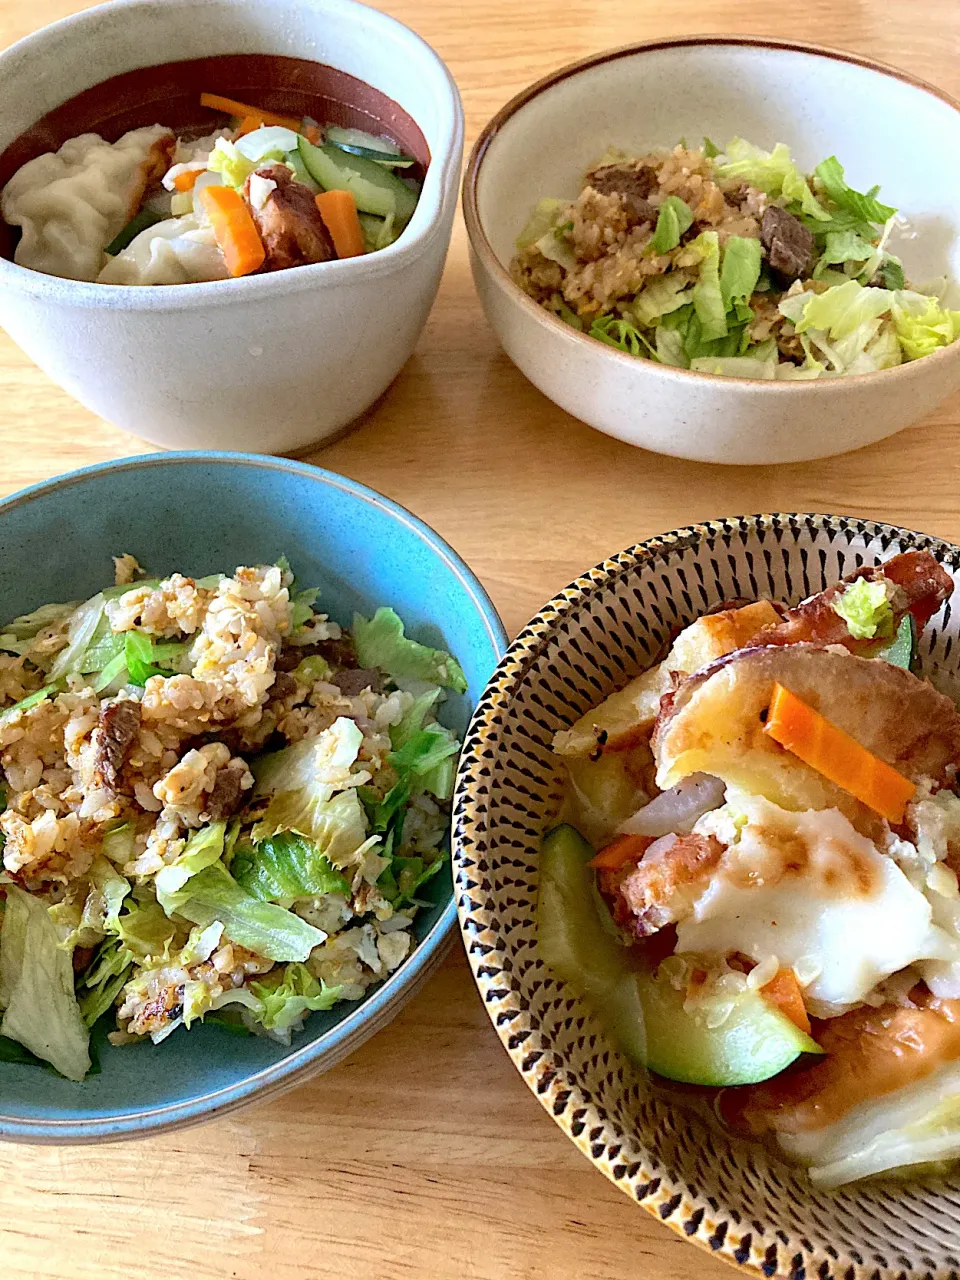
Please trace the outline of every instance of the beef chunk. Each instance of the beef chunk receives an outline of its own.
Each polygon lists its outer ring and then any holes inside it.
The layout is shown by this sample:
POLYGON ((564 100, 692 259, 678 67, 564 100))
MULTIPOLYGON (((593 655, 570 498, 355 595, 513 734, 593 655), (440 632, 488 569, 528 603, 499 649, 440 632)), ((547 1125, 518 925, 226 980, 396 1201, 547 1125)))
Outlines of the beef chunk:
POLYGON ((764 211, 761 224, 761 242, 766 249, 770 268, 789 282, 806 277, 809 273, 813 262, 815 246, 813 234, 799 219, 782 208, 771 206, 764 211))
POLYGON ((656 223, 658 211, 647 198, 658 186, 654 169, 627 164, 611 164, 598 167, 587 175, 588 184, 602 195, 616 194, 621 196, 629 213, 638 224, 644 222, 656 223))
POLYGON ((275 164, 258 169, 257 175, 276 184, 260 208, 250 201, 250 177, 243 189, 266 251, 266 259, 261 270, 271 271, 336 259, 337 255, 331 238, 309 188, 295 180, 293 173, 284 165, 275 164))
POLYGON ((235 759, 218 772, 213 788, 206 803, 205 812, 211 822, 222 821, 232 816, 240 806, 242 791, 242 780, 247 772, 246 766, 242 760, 235 759))
POLYGON ((371 689, 375 692, 381 692, 383 685, 382 679, 377 669, 354 668, 340 671, 331 676, 331 682, 339 688, 345 696, 350 697, 356 696, 367 689, 371 689))
POLYGON ((141 719, 141 708, 138 702, 128 699, 110 703, 102 707, 95 732, 96 750, 94 765, 94 780, 98 786, 115 789, 129 750, 138 733, 141 719))

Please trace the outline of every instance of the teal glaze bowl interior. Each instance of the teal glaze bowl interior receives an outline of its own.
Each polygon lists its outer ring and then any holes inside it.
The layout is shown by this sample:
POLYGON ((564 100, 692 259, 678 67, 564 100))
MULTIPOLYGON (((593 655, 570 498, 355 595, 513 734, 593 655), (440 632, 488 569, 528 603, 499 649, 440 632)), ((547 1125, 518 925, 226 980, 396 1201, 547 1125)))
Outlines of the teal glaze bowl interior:
MULTIPOLYGON (((494 608, 473 574, 446 543, 410 513, 364 486, 306 464, 256 455, 220 453, 170 453, 126 459, 75 472, 20 492, 0 502, 0 618, 4 621, 48 601, 88 597, 112 578, 112 555, 130 551, 152 574, 179 571, 196 576, 287 556, 302 582, 320 586, 322 607, 336 620, 349 626, 354 610, 369 614, 381 603, 396 608, 412 637, 455 653, 468 679, 468 694, 448 698, 440 718, 463 737, 472 708, 503 651, 505 634, 494 608)), ((441 961, 456 920, 449 877, 439 877, 431 887, 432 907, 417 920, 418 947, 397 971, 358 1002, 311 1015, 289 1048, 265 1038, 234 1035, 219 1025, 196 1026, 161 1043, 111 1047, 102 1026, 94 1029, 92 1052, 101 1069, 79 1085, 37 1067, 0 1063, 0 1138, 34 1142, 80 1142, 141 1135, 196 1121, 290 1086, 333 1065, 388 1022, 441 961)))

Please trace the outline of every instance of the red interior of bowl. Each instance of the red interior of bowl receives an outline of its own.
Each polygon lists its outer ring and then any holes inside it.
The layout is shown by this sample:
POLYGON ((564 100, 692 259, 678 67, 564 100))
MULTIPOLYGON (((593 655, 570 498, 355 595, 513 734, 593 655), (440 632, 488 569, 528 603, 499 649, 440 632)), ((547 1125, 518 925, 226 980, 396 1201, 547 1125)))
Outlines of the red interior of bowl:
MULTIPOLYGON (((180 132, 208 132, 227 123, 227 116, 200 106, 201 92, 217 93, 263 109, 296 117, 308 115, 320 122, 358 128, 391 138, 419 163, 406 174, 422 179, 430 160, 429 146, 417 123, 397 103, 363 81, 340 70, 308 60, 276 55, 236 54, 173 62, 124 73, 82 92, 48 113, 10 144, 0 156, 0 189, 24 163, 84 132, 96 132, 112 143, 129 130, 158 123, 180 132)), ((0 221, 0 255, 12 257, 11 230, 0 221)))

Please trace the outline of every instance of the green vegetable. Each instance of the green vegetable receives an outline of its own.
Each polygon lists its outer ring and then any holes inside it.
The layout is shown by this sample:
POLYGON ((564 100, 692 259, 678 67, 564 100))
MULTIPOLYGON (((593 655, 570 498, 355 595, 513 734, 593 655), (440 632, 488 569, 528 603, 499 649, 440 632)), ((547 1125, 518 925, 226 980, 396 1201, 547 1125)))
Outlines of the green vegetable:
POLYGON ((88 1034, 75 996, 71 952, 60 945, 61 939, 43 901, 11 884, 6 886, 6 900, 0 939, 0 1003, 5 1010, 0 1028, 0 1034, 19 1043, 71 1080, 81 1081, 89 1069, 88 1034))
POLYGON ((392 906, 397 910, 409 903, 416 903, 416 891, 435 876, 447 863, 447 856, 440 856, 428 864, 420 857, 394 857, 378 880, 378 886, 392 906))
POLYGON ((116 939, 102 945, 98 954, 84 974, 79 984, 86 989, 79 1001, 80 1012, 86 1027, 92 1027, 96 1021, 113 1007, 129 976, 129 972, 134 962, 133 954, 116 939))
POLYGON ((854 231, 849 230, 840 232, 827 232, 825 239, 825 246, 814 272, 814 278, 820 279, 822 270, 828 266, 846 262, 866 262, 875 254, 875 246, 854 231))
POLYGON ((418 196, 391 171, 375 161, 359 156, 346 154, 338 148, 328 144, 316 147, 301 134, 299 141, 299 154, 309 174, 324 190, 346 190, 353 194, 359 211, 384 217, 393 215, 399 227, 408 222, 416 207, 418 196))
POLYGON ((343 151, 375 161, 389 168, 408 168, 416 163, 415 158, 402 153, 398 147, 387 139, 377 137, 358 129, 327 126, 325 130, 326 141, 343 151))
POLYGON ((119 913, 130 888, 129 882, 121 876, 107 858, 102 855, 95 857, 87 873, 86 882, 80 881, 76 886, 72 885, 62 901, 49 908, 52 919, 67 935, 61 945, 72 950, 74 946, 88 947, 99 943, 105 935, 116 930, 119 913), (76 896, 76 889, 80 890, 80 897, 76 896))
POLYGON ((931 354, 941 347, 949 345, 960 337, 960 311, 943 310, 937 299, 911 291, 901 290, 892 295, 892 312, 898 338, 905 354, 910 361, 931 354))
POLYGON ((21 656, 31 649, 40 630, 70 616, 78 606, 79 602, 60 604, 56 603, 44 605, 29 613, 18 617, 6 625, 0 637, 0 650, 21 656))
POLYGON ((875 656, 891 664, 911 671, 915 664, 918 637, 916 623, 912 615, 908 613, 901 620, 896 635, 889 645, 882 649, 875 656))
POLYGON ((75 609, 67 630, 68 644, 61 650, 49 671, 48 676, 52 683, 58 681, 71 672, 80 671, 84 656, 96 633, 103 617, 106 601, 106 595, 101 591, 75 609))
POLYGON ((704 153, 707 158, 713 158, 720 154, 720 150, 708 137, 704 136, 703 141, 703 149, 704 153))
POLYGON ((814 175, 819 181, 823 189, 835 205, 863 221, 872 223, 883 224, 896 213, 895 209, 879 202, 871 195, 858 193, 848 186, 844 178, 844 170, 835 156, 831 156, 819 164, 814 171, 814 175))
POLYGON ((108 256, 117 256, 143 231, 163 220, 165 216, 150 209, 145 208, 136 214, 120 231, 116 236, 106 247, 104 251, 108 256))
POLYGON ((124 652, 124 659, 130 683, 142 687, 151 676, 162 674, 152 663, 153 653, 153 643, 150 637, 142 632, 131 630, 125 633, 124 652))
POLYGON ((316 682, 322 680, 328 680, 332 673, 330 665, 321 655, 317 654, 304 659, 300 662, 291 674, 299 682, 305 685, 311 686, 316 682))
POLYGON ((862 325, 870 322, 891 310, 892 297, 888 290, 862 286, 857 280, 850 280, 844 284, 832 287, 821 294, 811 296, 804 307, 801 317, 796 324, 797 332, 802 333, 811 329, 818 329, 827 332, 831 338, 840 338, 852 333, 862 325))
POLYGON ((656 358, 655 350, 639 330, 627 320, 610 314, 596 318, 588 331, 590 336, 627 354, 637 357, 650 355, 656 358))
POLYGON ((243 187, 246 180, 258 167, 260 162, 248 157, 232 142, 224 138, 219 138, 210 154, 208 165, 208 171, 220 174, 224 184, 239 190, 243 187))
POLYGON ((358 216, 363 234, 366 248, 369 253, 381 250, 394 243, 398 239, 399 231, 394 224, 395 220, 392 214, 384 218, 359 212, 358 216))
POLYGON ((738 997, 730 1014, 720 1026, 712 1028, 684 1009, 686 990, 676 990, 668 978, 632 969, 627 952, 602 925, 593 891, 593 874, 587 864, 594 852, 575 829, 565 824, 546 834, 541 846, 537 916, 539 949, 545 962, 560 976, 584 993, 629 1057, 671 1080, 715 1086, 758 1082, 777 1074, 804 1052, 820 1052, 818 1046, 756 992, 748 991, 738 997))
POLYGON ((516 247, 521 250, 535 244, 545 235, 555 229, 561 211, 567 207, 569 202, 554 198, 544 197, 538 201, 526 225, 516 240, 516 247))
POLYGON ((717 231, 705 231, 691 243, 691 247, 697 247, 703 253, 699 276, 693 291, 693 304, 700 326, 700 337, 705 340, 727 337, 728 332, 726 309, 720 289, 720 253, 717 231))
POLYGON ((902 265, 896 258, 889 256, 883 260, 880 270, 881 277, 885 287, 889 290, 903 290, 905 286, 905 277, 902 265))
POLYGON ((57 685, 49 684, 34 692, 4 710, 0 715, 0 727, 8 722, 16 713, 26 711, 40 704, 57 691, 57 685))
POLYGON ((446 652, 420 644, 405 637, 402 621, 392 609, 381 606, 370 621, 355 613, 353 621, 354 643, 360 667, 377 667, 396 681, 421 681, 450 688, 459 693, 466 692, 467 686, 466 679, 457 660, 446 652))
POLYGON ((555 294, 550 303, 550 308, 565 324, 579 332, 583 332, 583 320, 570 308, 559 294, 555 294))
POLYGON ((283 161, 287 153, 297 149, 299 135, 295 131, 279 125, 262 125, 239 138, 233 145, 238 153, 258 166, 268 161, 283 161))
POLYGON ((679 197, 667 195, 660 206, 655 232, 649 244, 655 254, 665 254, 679 245, 682 234, 693 224, 693 213, 687 204, 679 197))
POLYGON ((760 275, 762 251, 759 239, 731 236, 725 245, 719 283, 724 306, 728 311, 737 301, 746 302, 752 296, 760 275))
POLYGON ((846 623, 851 636, 856 639, 873 639, 885 634, 893 634, 893 612, 887 593, 885 582, 859 578, 846 587, 843 593, 833 598, 830 606, 846 623))
POLYGON ((740 138, 734 138, 727 144, 724 163, 717 166, 717 175, 722 179, 738 179, 764 191, 775 199, 781 197, 797 206, 806 215, 816 220, 830 217, 811 192, 808 184, 791 159, 789 148, 780 142, 769 153, 740 138))
POLYGON ((680 270, 672 270, 666 273, 649 279, 637 295, 631 306, 631 311, 636 324, 642 327, 652 326, 663 316, 677 310, 692 301, 693 276, 680 270))
POLYGON ((718 357, 702 357, 691 359, 689 367, 694 371, 716 375, 750 378, 764 380, 771 380, 777 377, 777 360, 773 361, 746 356, 732 357, 718 357))
POLYGON ((349 895, 350 884, 320 851, 316 844, 295 832, 278 833, 256 844, 243 844, 238 847, 231 864, 231 871, 238 884, 254 898, 264 901, 291 903, 301 899, 333 893, 349 895))
POLYGON ((272 974, 264 981, 251 982, 250 987, 261 1003, 262 1010, 257 1019, 266 1030, 289 1031, 310 1011, 326 1010, 332 1007, 340 995, 341 987, 329 987, 318 981, 302 963, 291 963, 286 966, 280 982, 271 982, 272 974))
POLYGON ((158 903, 168 915, 177 910, 176 903, 187 882, 201 871, 219 861, 223 856, 226 822, 220 821, 211 824, 195 833, 187 842, 175 860, 158 871, 154 881, 158 903))
POLYGON ((149 958, 166 957, 176 933, 176 926, 167 916, 160 904, 151 896, 149 890, 135 890, 126 903, 127 909, 118 916, 116 928, 118 941, 141 962, 149 958))
POLYGON ((193 875, 169 903, 170 911, 204 928, 216 921, 223 923, 225 936, 231 941, 269 959, 280 962, 305 960, 313 949, 324 941, 327 936, 291 912, 277 905, 255 899, 238 884, 221 863, 215 863, 193 875))

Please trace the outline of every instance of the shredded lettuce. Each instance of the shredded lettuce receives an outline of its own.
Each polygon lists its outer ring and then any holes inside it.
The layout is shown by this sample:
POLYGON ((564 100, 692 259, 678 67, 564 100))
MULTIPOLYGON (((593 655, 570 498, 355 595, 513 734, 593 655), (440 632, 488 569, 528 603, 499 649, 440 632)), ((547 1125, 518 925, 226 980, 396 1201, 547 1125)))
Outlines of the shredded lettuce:
POLYGON ((690 368, 695 371, 717 375, 768 380, 774 380, 777 375, 777 362, 744 356, 740 357, 702 357, 691 359, 690 368))
POLYGON ((943 310, 937 299, 913 291, 899 290, 892 295, 892 313, 899 341, 908 359, 918 359, 954 342, 960 335, 960 311, 943 310))
POLYGON ((700 324, 701 337, 705 340, 726 337, 728 332, 726 310, 720 288, 720 252, 717 231, 704 231, 691 243, 691 247, 696 247, 702 254, 699 277, 693 290, 693 305, 700 324))
POLYGON ((820 279, 822 271, 829 266, 847 262, 866 263, 872 258, 875 252, 875 246, 853 230, 838 232, 828 232, 825 238, 825 245, 814 272, 814 278, 820 279))
POLYGON ((307 1012, 330 1009, 340 995, 341 987, 328 987, 316 979, 303 963, 291 963, 286 966, 278 982, 271 973, 264 981, 251 982, 251 989, 260 1002, 260 1011, 254 1015, 267 1031, 288 1032, 296 1027, 307 1012))
POLYGON ((677 196, 669 195, 664 198, 659 210, 655 231, 649 246, 655 254, 665 254, 679 245, 682 235, 693 224, 693 213, 687 204, 677 196))
POLYGON ((83 657, 95 634, 103 617, 106 601, 104 593, 100 592, 78 607, 73 614, 67 630, 68 644, 62 649, 48 672, 51 682, 57 682, 72 672, 80 670, 83 657))
POLYGON ((652 326, 663 316, 676 310, 692 301, 693 275, 681 270, 672 270, 661 275, 650 278, 635 298, 630 309, 636 324, 642 327, 652 326))
POLYGON ((831 601, 831 607, 846 623, 851 636, 856 639, 871 639, 893 633, 893 613, 884 582, 861 578, 848 585, 843 592, 831 601))
POLYGON ((88 1048, 89 1037, 75 995, 71 951, 60 946, 61 938, 44 901, 11 884, 6 886, 6 899, 0 941, 0 1003, 5 1009, 0 1027, 0 1034, 19 1043, 68 1078, 77 1081, 83 1080, 91 1065, 88 1048))
POLYGON ((285 831, 253 844, 240 844, 231 863, 231 871, 238 884, 252 896, 263 901, 291 903, 309 897, 320 897, 328 893, 349 894, 350 884, 312 841, 295 832, 285 831))
POLYGON ((730 236, 724 248, 719 283, 724 306, 728 311, 737 301, 746 302, 752 295, 758 282, 761 268, 762 248, 759 239, 730 236))
POLYGON ((863 324, 867 324, 891 310, 892 300, 890 292, 884 289, 862 286, 857 280, 850 280, 844 284, 831 287, 823 293, 811 296, 804 307, 801 317, 796 323, 797 332, 802 333, 811 329, 818 329, 828 333, 831 338, 840 338, 853 333, 863 324))
POLYGON ((68 931, 61 945, 72 950, 74 946, 90 947, 100 942, 106 934, 116 931, 118 917, 123 903, 130 890, 130 883, 117 872, 112 863, 101 854, 95 858, 90 867, 85 881, 72 885, 63 899, 48 910, 59 929, 68 931))
POLYGON ((394 857, 389 867, 385 869, 378 880, 378 887, 396 911, 406 904, 416 904, 416 892, 440 871, 447 861, 446 856, 440 856, 427 864, 420 856, 415 857, 394 857))
POLYGON ((545 197, 538 201, 529 220, 517 239, 516 247, 521 250, 534 244, 555 228, 559 215, 569 202, 554 198, 545 197))
POLYGON ((309 656, 301 661, 291 674, 299 682, 305 685, 312 686, 316 681, 329 679, 332 672, 330 665, 320 654, 309 656))
POLYGON ((140 961, 150 958, 169 957, 171 944, 176 934, 176 925, 168 917, 158 902, 151 897, 147 889, 135 889, 126 904, 127 909, 119 914, 116 924, 117 941, 140 961))
POLYGON ((399 778, 405 781, 419 783, 418 789, 431 792, 440 800, 447 800, 451 793, 455 770, 455 758, 460 744, 448 728, 435 722, 426 726, 407 740, 400 749, 391 753, 390 762, 399 778))
POLYGON ((28 710, 44 701, 57 691, 57 685, 49 684, 35 691, 9 707, 4 709, 0 716, 0 727, 7 723, 15 714, 28 710))
POLYGON ((27 614, 17 617, 0 630, 0 650, 21 656, 31 649, 40 630, 70 616, 76 609, 80 602, 59 604, 55 603, 44 605, 27 614))
POLYGON ((648 355, 655 356, 655 351, 641 332, 626 319, 610 314, 596 318, 589 331, 590 336, 627 354, 637 357, 648 355))
POLYGON ((777 143, 772 152, 767 152, 741 138, 734 138, 728 144, 715 172, 722 180, 739 179, 765 192, 770 196, 797 203, 805 214, 815 219, 827 219, 829 215, 815 198, 806 181, 792 160, 789 149, 784 143, 777 143))
POLYGON ((226 822, 220 821, 209 825, 195 833, 187 842, 175 860, 158 871, 154 882, 158 902, 169 915, 176 910, 175 903, 184 886, 192 877, 221 859, 224 851, 226 822))
POLYGON ((134 962, 134 955, 118 940, 112 940, 103 945, 94 960, 77 984, 85 990, 79 998, 79 1007, 85 1026, 92 1027, 97 1020, 111 1009, 128 979, 130 969, 134 962))
POLYGON ((831 156, 820 163, 813 172, 823 190, 839 208, 848 212, 858 219, 869 223, 884 224, 896 213, 896 209, 881 203, 871 194, 862 194, 849 187, 844 178, 844 170, 835 156, 831 156))
POLYGON ((370 621, 356 613, 353 622, 353 637, 359 663, 362 667, 377 667, 396 681, 421 681, 450 688, 459 693, 466 692, 467 686, 466 679, 457 660, 447 653, 416 642, 405 637, 403 622, 391 608, 380 607, 370 621))

